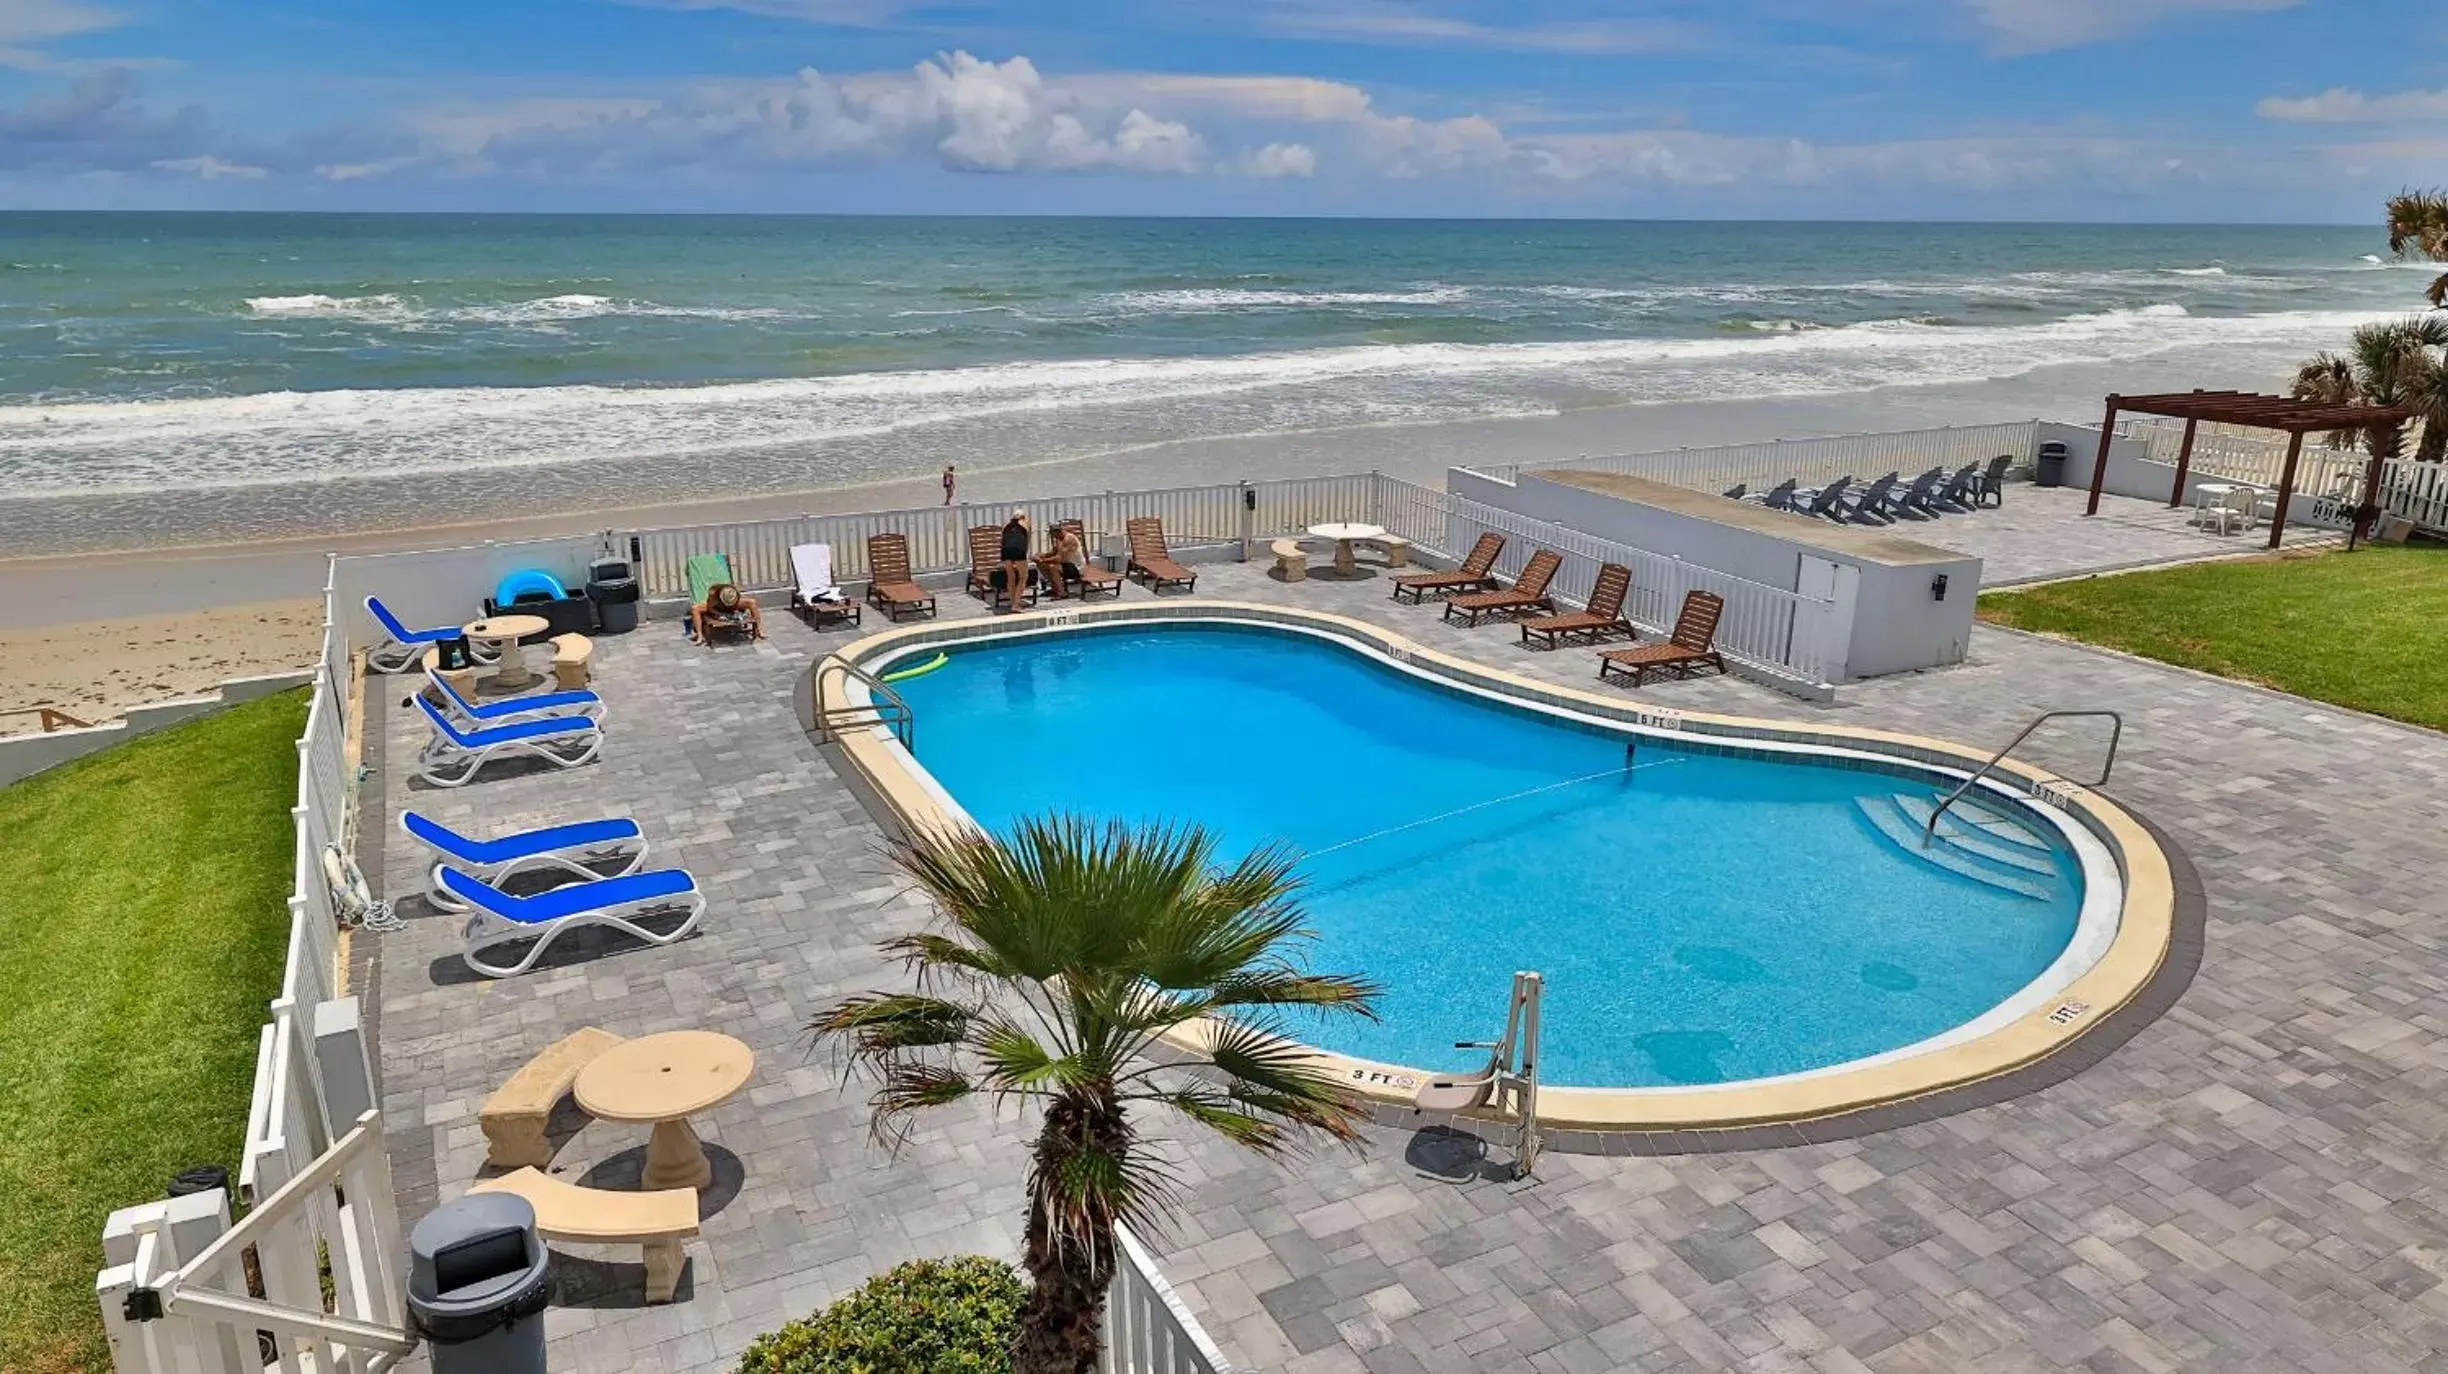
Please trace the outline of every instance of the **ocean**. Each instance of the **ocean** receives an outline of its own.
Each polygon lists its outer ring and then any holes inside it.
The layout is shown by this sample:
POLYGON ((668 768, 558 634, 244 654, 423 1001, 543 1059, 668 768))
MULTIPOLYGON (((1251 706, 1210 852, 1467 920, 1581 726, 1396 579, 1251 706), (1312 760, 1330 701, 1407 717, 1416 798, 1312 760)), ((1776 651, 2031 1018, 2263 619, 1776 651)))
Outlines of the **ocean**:
POLYGON ((1276 220, 0 214, 0 492, 24 549, 175 542, 429 522, 453 505, 539 511, 832 487, 917 476, 952 461, 971 471, 1224 436, 1269 436, 1681 402, 1845 395, 2022 376, 2049 368, 2184 356, 2210 371, 2283 383, 2292 361, 2364 320, 2419 306, 2419 277, 2380 261, 2376 229, 1276 220))

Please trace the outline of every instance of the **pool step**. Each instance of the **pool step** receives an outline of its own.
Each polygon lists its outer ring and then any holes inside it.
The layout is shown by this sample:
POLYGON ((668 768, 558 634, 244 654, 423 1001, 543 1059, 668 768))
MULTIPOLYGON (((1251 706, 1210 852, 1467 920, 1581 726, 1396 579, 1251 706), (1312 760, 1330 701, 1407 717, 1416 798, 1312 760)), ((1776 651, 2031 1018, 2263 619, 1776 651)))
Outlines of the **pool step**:
MULTIPOLYGON (((1939 819, 1937 836, 1995 863, 2043 876, 2053 876, 2057 870, 2043 841, 1999 813, 1986 811, 1957 820, 1966 803, 1960 800, 1939 819)), ((1934 798, 1898 794, 1893 802, 1916 827, 1926 830, 1930 816, 1938 804, 1934 798)))
POLYGON ((1908 856, 1954 874, 2030 900, 2049 901, 2054 896, 2051 886, 2019 870, 2003 867, 1964 845, 1962 835, 1948 833, 1943 821, 1940 832, 1929 844, 1924 845, 1924 820, 1914 820, 1901 803, 1910 799, 1899 796, 1857 797, 1857 808, 1872 827, 1908 856))
MULTIPOLYGON (((1993 838, 2046 857, 2054 851, 2052 845, 2028 825, 1984 800, 1968 793, 1947 810, 1941 829, 1959 823, 1977 829, 1993 838)), ((1899 794, 1898 799, 1917 822, 1926 824, 1929 814, 1938 804, 1937 797, 1899 794)))

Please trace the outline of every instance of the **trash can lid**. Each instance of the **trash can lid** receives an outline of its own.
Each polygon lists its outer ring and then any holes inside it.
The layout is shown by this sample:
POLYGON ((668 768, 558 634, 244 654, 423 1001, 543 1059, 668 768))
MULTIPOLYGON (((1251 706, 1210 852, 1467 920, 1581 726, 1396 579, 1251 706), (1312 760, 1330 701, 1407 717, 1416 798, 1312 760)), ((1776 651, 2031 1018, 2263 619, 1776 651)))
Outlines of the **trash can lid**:
POLYGON ((529 1202, 510 1193, 474 1194, 443 1205, 419 1220, 410 1233, 411 1268, 408 1296, 413 1308, 443 1316, 490 1310, 509 1301, 543 1279, 548 1261, 529 1202))

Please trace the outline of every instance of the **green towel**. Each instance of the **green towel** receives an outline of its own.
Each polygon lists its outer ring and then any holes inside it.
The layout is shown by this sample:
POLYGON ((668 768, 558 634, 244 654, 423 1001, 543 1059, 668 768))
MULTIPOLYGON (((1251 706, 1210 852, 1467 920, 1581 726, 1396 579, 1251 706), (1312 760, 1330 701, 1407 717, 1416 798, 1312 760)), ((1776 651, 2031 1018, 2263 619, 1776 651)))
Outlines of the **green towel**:
POLYGON ((692 606, 705 604, 713 587, 718 584, 734 582, 726 555, 717 553, 691 555, 686 564, 686 574, 692 606))

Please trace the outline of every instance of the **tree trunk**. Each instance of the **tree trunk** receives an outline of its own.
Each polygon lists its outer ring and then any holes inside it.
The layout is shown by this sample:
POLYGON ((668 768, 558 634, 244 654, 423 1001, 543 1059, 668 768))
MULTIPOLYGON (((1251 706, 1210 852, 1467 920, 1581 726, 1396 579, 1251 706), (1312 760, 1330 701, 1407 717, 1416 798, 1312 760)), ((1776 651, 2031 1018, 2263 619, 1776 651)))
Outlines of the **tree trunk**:
POLYGON ((2415 456, 2418 461, 2439 462, 2448 457, 2448 421, 2426 417, 2421 427, 2419 440, 2415 456))
POLYGON ((2349 539, 2350 549, 2370 535, 2379 513, 2377 498, 2383 472, 2388 463, 2397 459, 2402 451, 2402 425, 2396 421, 2370 427, 2366 432, 2370 456, 2361 500, 2355 512, 2349 539))
POLYGON ((1031 1199, 1024 1243, 1024 1264, 1034 1284, 1021 1313, 1013 1354, 1014 1374, 1092 1374, 1099 1354, 1106 1293, 1116 1266, 1114 1195, 1096 1183, 1076 1184, 1083 1158, 1116 1165, 1127 1159, 1132 1140, 1120 1106, 1106 1095, 1072 1094, 1058 1099, 1049 1107, 1035 1147, 1029 1182, 1031 1199))

